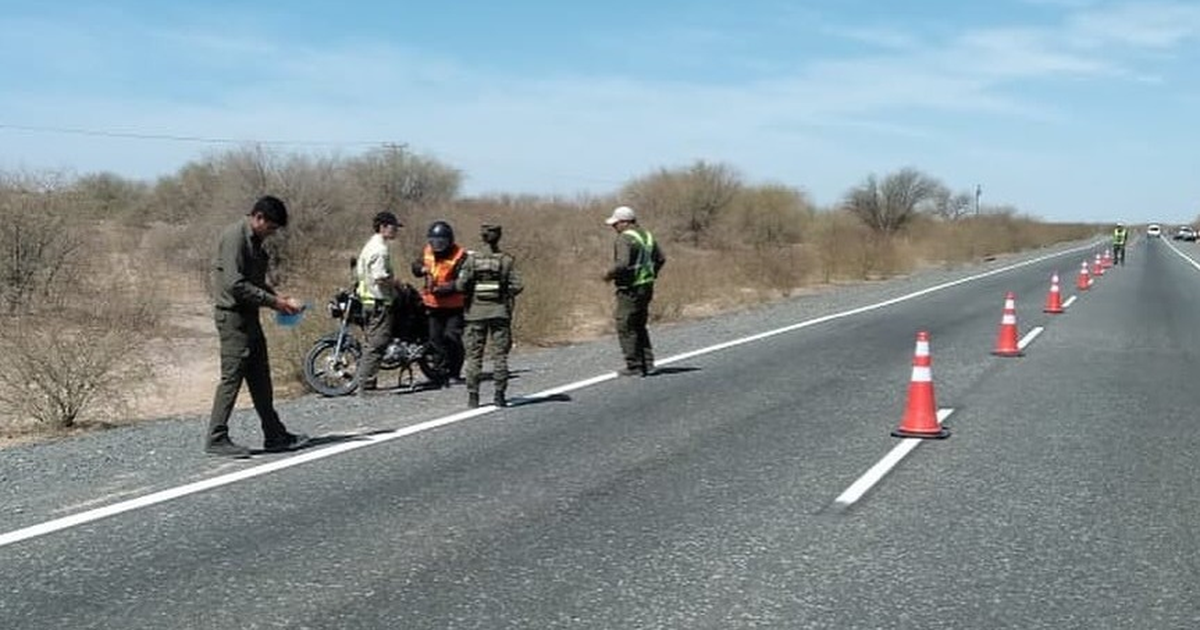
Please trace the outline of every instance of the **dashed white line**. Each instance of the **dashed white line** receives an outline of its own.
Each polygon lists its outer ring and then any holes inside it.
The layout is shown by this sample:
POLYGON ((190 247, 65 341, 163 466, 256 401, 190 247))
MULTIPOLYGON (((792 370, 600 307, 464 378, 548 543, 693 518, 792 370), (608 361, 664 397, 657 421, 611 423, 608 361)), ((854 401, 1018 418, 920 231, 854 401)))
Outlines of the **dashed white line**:
MULTIPOLYGON (((873 487, 905 457, 924 440, 920 438, 903 438, 888 454, 873 466, 834 500, 837 505, 844 508, 854 504, 873 487)), ((953 413, 953 409, 944 408, 938 410, 936 415, 939 424, 943 423, 945 419, 953 413)))

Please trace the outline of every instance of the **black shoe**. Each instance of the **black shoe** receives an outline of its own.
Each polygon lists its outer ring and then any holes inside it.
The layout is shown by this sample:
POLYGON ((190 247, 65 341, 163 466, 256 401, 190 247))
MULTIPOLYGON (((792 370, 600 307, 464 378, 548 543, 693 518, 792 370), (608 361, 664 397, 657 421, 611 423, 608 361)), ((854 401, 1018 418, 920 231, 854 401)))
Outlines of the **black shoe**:
POLYGON ((640 367, 626 367, 617 370, 617 375, 621 377, 631 377, 642 373, 640 367))
POLYGON ((282 437, 274 438, 264 441, 264 451, 274 453, 293 451, 302 448, 310 443, 311 439, 306 434, 299 434, 285 433, 282 437))
POLYGON ((478 392, 469 392, 467 406, 470 408, 479 408, 479 396, 478 392))
POLYGON ((494 395, 493 402, 494 406, 499 408, 503 408, 508 406, 508 404, 505 393, 501 392, 496 392, 494 395))
POLYGON ((250 458, 251 454, 250 449, 237 444, 226 438, 208 443, 205 448, 205 452, 210 455, 240 459, 250 458))

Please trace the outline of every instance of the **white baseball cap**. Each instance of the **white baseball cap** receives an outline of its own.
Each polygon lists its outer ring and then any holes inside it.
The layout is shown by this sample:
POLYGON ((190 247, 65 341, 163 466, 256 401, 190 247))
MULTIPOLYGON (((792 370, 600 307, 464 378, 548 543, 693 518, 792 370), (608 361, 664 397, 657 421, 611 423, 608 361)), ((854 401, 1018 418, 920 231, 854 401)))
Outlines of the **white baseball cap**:
POLYGON ((605 220, 606 224, 611 226, 620 221, 636 222, 636 215, 633 209, 627 206, 621 206, 614 209, 612 214, 609 218, 605 220))

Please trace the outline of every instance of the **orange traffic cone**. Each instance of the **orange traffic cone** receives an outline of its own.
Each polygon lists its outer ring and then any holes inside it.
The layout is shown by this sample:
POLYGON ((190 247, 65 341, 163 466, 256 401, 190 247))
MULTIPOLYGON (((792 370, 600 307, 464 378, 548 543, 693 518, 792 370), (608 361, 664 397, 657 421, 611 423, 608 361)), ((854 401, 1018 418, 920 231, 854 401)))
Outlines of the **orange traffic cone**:
POLYGON ((1015 295, 1009 291, 1006 295, 1003 313, 996 347, 992 354, 999 356, 1010 357, 1022 356, 1023 352, 1018 347, 1017 339, 1018 335, 1015 305, 1015 295))
POLYGON ((906 438, 942 439, 950 436, 949 430, 939 424, 937 417, 932 375, 928 332, 922 331, 917 333, 917 338, 912 371, 905 414, 898 428, 891 432, 892 436, 906 438))
POLYGON ((1101 256, 1098 252, 1095 256, 1092 268, 1092 276, 1101 276, 1105 274, 1101 256))
POLYGON ((1077 280, 1077 289, 1081 291, 1085 291, 1089 289, 1091 283, 1086 260, 1082 262, 1079 274, 1077 280))
POLYGON ((1045 313, 1054 314, 1060 314, 1064 312, 1061 297, 1058 273, 1054 272, 1051 278, 1051 286, 1047 298, 1046 304, 1043 310, 1045 313))
POLYGON ((1104 269, 1108 269, 1112 268, 1114 263, 1113 258, 1112 249, 1106 249, 1103 256, 1102 261, 1102 266, 1104 269))

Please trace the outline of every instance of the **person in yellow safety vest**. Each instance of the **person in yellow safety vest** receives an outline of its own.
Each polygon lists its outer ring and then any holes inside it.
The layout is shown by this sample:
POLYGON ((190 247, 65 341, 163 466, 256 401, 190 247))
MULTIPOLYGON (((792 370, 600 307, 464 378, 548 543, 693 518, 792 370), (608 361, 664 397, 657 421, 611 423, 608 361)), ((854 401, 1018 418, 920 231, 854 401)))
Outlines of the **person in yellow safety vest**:
POLYGON ((413 274, 426 280, 421 294, 428 316, 429 340, 443 360, 437 385, 442 386, 464 382, 461 373, 465 356, 463 340, 464 325, 465 295, 455 285, 466 257, 466 250, 455 243, 453 227, 447 222, 440 220, 431 224, 427 234, 427 243, 423 249, 422 258, 412 264, 413 274))
POLYGON ((619 206, 605 222, 617 233, 614 243, 614 264, 604 273, 603 280, 614 282, 616 298, 614 317, 619 342, 626 365, 617 371, 623 376, 641 375, 646 377, 654 372, 654 355, 648 330, 649 310, 655 282, 666 261, 665 256, 651 233, 638 225, 635 211, 627 206, 619 206))
POLYGON ((374 233, 361 250, 355 266, 357 281, 356 291, 363 305, 365 321, 364 329, 365 346, 358 372, 360 395, 368 395, 377 390, 377 378, 381 362, 393 335, 395 299, 404 285, 395 275, 388 243, 396 238, 398 228, 402 225, 394 213, 382 210, 373 217, 372 224, 374 233))
POLYGON ((1113 231, 1112 240, 1114 263, 1120 265, 1124 265, 1125 257, 1126 245, 1128 237, 1128 231, 1124 224, 1119 221, 1113 231))

